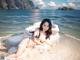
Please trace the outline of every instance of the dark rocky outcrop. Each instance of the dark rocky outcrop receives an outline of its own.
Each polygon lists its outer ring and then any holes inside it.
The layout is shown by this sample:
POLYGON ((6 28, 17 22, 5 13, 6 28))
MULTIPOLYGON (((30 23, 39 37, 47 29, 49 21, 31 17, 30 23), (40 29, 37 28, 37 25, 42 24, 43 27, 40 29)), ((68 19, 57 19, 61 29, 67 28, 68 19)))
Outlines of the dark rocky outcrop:
POLYGON ((28 0, 0 0, 0 9, 26 9, 30 8, 30 9, 34 8, 34 5, 32 1, 28 0))
POLYGON ((74 10, 74 8, 70 7, 59 7, 58 10, 74 10))

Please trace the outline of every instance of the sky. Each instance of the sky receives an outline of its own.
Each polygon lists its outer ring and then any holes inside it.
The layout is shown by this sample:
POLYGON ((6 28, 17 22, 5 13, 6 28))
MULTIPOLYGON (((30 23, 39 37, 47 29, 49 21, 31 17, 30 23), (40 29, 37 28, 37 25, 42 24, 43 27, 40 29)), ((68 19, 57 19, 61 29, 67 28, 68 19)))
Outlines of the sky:
POLYGON ((43 0, 47 3, 50 1, 52 1, 56 3, 56 4, 60 4, 68 1, 66 0, 43 0))
POLYGON ((67 2, 67 0, 34 0, 36 1, 33 0, 33 1, 37 6, 37 4, 41 4, 45 6, 46 5, 55 6, 59 4, 61 4, 67 2))
POLYGON ((72 2, 80 2, 80 0, 34 0, 36 1, 32 0, 35 4, 37 6, 39 6, 43 8, 48 6, 53 7, 66 6, 66 3, 70 3, 70 4, 68 5, 73 6, 75 7, 74 3, 71 3, 72 2))
POLYGON ((56 4, 60 4, 68 2, 80 2, 80 0, 42 0, 45 1, 47 3, 50 1, 52 1, 56 3, 56 4))

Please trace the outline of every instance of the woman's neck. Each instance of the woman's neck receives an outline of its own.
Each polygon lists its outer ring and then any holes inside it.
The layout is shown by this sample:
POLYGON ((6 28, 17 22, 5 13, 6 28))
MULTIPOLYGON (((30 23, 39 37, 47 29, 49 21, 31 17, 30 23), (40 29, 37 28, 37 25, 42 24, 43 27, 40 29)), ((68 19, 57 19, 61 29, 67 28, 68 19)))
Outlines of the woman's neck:
POLYGON ((43 34, 45 34, 45 31, 42 31, 43 34))

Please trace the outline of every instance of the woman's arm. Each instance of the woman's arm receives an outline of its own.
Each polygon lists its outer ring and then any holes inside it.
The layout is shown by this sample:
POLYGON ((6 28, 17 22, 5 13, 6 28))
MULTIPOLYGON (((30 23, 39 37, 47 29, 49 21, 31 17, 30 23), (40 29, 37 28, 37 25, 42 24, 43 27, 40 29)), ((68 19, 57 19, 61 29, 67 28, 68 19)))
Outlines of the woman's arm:
POLYGON ((38 37, 40 32, 39 31, 38 27, 34 32, 33 37, 33 39, 32 39, 34 43, 38 44, 42 44, 41 43, 38 37))

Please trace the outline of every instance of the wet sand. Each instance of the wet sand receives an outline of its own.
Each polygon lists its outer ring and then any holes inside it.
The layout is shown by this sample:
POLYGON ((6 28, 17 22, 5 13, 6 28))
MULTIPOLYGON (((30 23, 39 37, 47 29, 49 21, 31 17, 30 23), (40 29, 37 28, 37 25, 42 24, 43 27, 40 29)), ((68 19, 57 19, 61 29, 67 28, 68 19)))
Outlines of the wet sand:
MULTIPOLYGON (((78 38, 77 40, 68 36, 64 36, 63 34, 60 35, 61 37, 59 41, 59 43, 56 43, 58 44, 54 46, 53 44, 53 47, 48 51, 46 51, 42 53, 40 52, 36 49, 35 48, 31 50, 30 54, 29 52, 28 60, 80 60, 80 41, 78 38)), ((3 51, 0 45, 0 60, 4 59, 3 58, 2 56, 6 55, 7 53, 6 49, 4 48, 3 47, 3 51)))
MULTIPOLYGON (((56 51, 57 52, 57 55, 56 58, 58 58, 58 59, 54 59, 54 60, 80 60, 80 40, 79 39, 75 40, 75 39, 70 37, 70 36, 64 36, 64 35, 61 35, 62 37, 60 38, 60 42, 58 45, 55 49, 58 48, 56 51), (59 58, 58 58, 59 57, 59 58)), ((54 50, 54 49, 53 49, 54 50)))
POLYGON ((65 36, 61 35, 60 41, 57 45, 53 46, 54 47, 47 52, 45 52, 41 54, 34 49, 34 50, 31 51, 34 52, 34 53, 29 54, 31 55, 29 59, 30 60, 80 60, 80 41, 73 39, 70 37, 65 36), (36 58, 35 56, 36 54, 36 58), (35 54, 35 52, 36 52, 36 53, 35 54))

